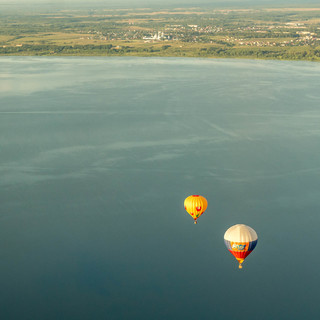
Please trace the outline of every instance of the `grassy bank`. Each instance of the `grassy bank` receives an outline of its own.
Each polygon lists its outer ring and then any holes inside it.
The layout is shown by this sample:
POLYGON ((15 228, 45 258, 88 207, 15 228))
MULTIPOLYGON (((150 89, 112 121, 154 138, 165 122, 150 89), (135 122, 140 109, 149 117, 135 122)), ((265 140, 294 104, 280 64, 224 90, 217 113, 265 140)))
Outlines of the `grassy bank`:
POLYGON ((54 45, 40 44, 34 45, 30 44, 18 46, 12 46, 0 47, 0 55, 41 56, 132 56, 149 57, 153 56, 166 57, 197 57, 220 58, 242 58, 265 59, 292 60, 297 60, 320 61, 320 48, 307 46, 293 47, 225 47, 221 45, 206 44, 176 43, 178 42, 168 43, 170 42, 162 43, 124 42, 118 41, 117 43, 100 45, 90 44, 78 45, 54 45))

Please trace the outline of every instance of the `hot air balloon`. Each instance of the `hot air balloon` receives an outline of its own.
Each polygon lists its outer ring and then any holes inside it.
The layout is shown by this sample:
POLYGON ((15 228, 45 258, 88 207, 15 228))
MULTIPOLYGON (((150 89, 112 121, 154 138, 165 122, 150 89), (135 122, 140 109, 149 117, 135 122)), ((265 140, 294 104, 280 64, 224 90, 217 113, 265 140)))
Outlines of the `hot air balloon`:
POLYGON ((242 224, 238 224, 231 227, 225 232, 224 237, 224 241, 228 249, 235 257, 239 262, 239 268, 242 268, 242 264, 246 257, 253 251, 257 244, 258 238, 257 234, 254 229, 246 225, 242 224))
POLYGON ((207 207, 207 199, 199 195, 191 195, 185 199, 184 204, 185 209, 191 216, 194 220, 195 225, 197 223, 197 219, 203 214, 207 207))

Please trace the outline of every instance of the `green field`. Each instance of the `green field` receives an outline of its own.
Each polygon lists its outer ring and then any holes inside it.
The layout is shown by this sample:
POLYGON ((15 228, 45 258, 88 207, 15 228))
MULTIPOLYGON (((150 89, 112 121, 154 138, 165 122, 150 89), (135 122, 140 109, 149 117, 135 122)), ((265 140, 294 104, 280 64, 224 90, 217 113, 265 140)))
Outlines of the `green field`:
POLYGON ((91 9, 75 9, 69 10, 53 9, 42 11, 40 7, 36 13, 28 10, 16 12, 8 10, 0 13, 0 55, 56 55, 97 56, 122 55, 126 56, 219 57, 271 59, 304 60, 320 61, 320 8, 269 8, 247 9, 206 9, 200 8, 161 10, 144 9, 108 10, 103 8, 91 9))

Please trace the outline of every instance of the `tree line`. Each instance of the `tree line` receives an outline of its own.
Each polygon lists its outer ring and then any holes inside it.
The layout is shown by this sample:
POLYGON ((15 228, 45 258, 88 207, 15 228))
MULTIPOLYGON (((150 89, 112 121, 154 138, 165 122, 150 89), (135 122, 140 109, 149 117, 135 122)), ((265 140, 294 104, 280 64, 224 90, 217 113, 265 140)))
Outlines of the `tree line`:
POLYGON ((307 46, 295 47, 231 47, 211 46, 191 48, 184 48, 169 45, 141 47, 137 46, 115 46, 111 44, 101 45, 54 45, 40 44, 38 45, 8 46, 0 47, 0 55, 71 55, 75 56, 82 55, 100 55, 98 56, 121 55, 165 56, 214 57, 225 57, 236 58, 241 57, 250 58, 271 59, 302 60, 309 60, 320 61, 320 46, 316 47, 307 46))

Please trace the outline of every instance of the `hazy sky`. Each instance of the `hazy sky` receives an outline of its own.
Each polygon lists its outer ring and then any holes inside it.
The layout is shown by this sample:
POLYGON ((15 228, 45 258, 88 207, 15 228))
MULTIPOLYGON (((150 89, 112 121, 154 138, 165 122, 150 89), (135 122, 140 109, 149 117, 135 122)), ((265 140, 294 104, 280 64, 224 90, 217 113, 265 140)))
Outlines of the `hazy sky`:
POLYGON ((13 4, 30 4, 34 3, 53 4, 55 5, 62 4, 66 5, 79 3, 87 5, 102 4, 107 5, 117 5, 130 7, 131 6, 135 7, 138 6, 160 6, 168 4, 175 5, 190 5, 194 6, 209 5, 218 5, 220 6, 233 4, 237 6, 248 5, 256 6, 257 5, 292 5, 296 4, 303 5, 319 4, 319 0, 160 0, 162 1, 156 0, 0 0, 0 4, 4 4, 8 5, 13 4))

